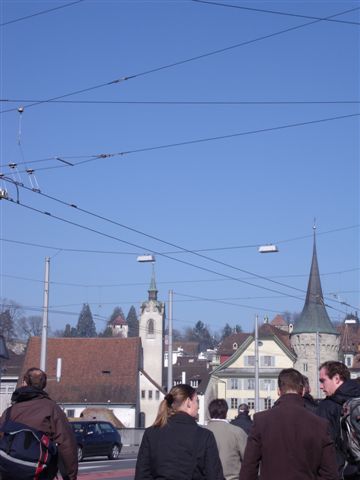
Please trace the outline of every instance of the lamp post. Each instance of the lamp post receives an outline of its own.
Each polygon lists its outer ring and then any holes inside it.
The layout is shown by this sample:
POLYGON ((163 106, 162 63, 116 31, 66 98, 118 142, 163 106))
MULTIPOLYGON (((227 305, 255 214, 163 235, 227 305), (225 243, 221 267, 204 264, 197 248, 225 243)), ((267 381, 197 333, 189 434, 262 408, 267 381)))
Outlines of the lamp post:
POLYGON ((255 315, 255 368, 255 412, 259 412, 259 351, 258 330, 258 315, 255 315))
MULTIPOLYGON (((5 340, 3 335, 0 335, 0 396, 1 394, 1 376, 2 372, 1 359, 9 359, 9 355, 5 340)), ((2 408, 2 401, 0 401, 0 405, 2 408)))

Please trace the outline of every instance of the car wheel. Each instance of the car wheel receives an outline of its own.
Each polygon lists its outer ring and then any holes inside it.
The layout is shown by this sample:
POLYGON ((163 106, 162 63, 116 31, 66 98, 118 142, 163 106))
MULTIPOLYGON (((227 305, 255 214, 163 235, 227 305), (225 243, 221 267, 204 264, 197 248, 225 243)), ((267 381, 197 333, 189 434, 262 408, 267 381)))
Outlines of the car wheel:
POLYGON ((78 445, 77 450, 77 454, 78 462, 80 462, 83 458, 83 451, 82 447, 78 445))
POLYGON ((109 459, 114 460, 118 459, 120 454, 120 449, 118 445, 116 444, 114 444, 109 455, 108 456, 109 459))

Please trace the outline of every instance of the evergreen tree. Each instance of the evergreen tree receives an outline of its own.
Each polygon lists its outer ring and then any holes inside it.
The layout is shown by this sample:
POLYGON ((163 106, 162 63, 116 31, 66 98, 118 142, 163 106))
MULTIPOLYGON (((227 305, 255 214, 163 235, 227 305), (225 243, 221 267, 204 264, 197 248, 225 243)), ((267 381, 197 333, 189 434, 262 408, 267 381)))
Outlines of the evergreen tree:
POLYGON ((121 308, 121 307, 115 307, 113 311, 113 312, 110 317, 108 321, 108 325, 113 323, 113 322, 116 318, 120 316, 124 321, 125 323, 125 317, 123 312, 121 308))
POLYGON ((185 337, 189 341, 195 341, 199 343, 200 352, 214 347, 214 340, 209 331, 207 327, 202 321, 198 321, 193 329, 187 329, 185 337))
POLYGON ((3 335, 6 341, 11 341, 14 339, 15 335, 15 329, 13 320, 9 309, 6 309, 0 313, 0 334, 3 335))
POLYGON ((102 331, 104 332, 99 333, 99 337, 112 337, 113 335, 113 331, 111 327, 109 326, 108 326, 102 331))
POLYGON ((241 326, 237 324, 236 324, 234 329, 235 333, 242 333, 243 331, 241 326))
POLYGON ((126 321, 128 325, 128 337, 138 337, 139 335, 139 322, 137 317, 136 310, 134 306, 131 306, 128 313, 126 320, 126 321))
POLYGON ((227 322, 223 329, 221 335, 221 340, 229 336, 233 333, 233 330, 227 322))
POLYGON ((92 315, 90 308, 88 304, 83 304, 82 310, 80 313, 76 329, 78 337, 95 337, 97 336, 95 323, 94 323, 92 315))

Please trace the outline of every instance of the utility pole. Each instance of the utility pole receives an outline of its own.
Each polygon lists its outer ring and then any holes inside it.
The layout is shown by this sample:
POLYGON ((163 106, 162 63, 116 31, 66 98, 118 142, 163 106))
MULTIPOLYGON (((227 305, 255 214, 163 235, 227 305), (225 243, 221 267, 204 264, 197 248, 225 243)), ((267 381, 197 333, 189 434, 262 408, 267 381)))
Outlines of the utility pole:
POLYGON ((46 362, 47 344, 48 322, 48 317, 49 295, 49 284, 50 262, 50 257, 45 257, 45 271, 44 294, 43 317, 42 330, 41 343, 40 366, 40 370, 46 371, 46 362))
POLYGON ((258 331, 258 315, 256 315, 255 318, 255 412, 259 412, 259 352, 258 331))
POLYGON ((172 361, 173 339, 173 290, 169 290, 168 305, 168 362, 168 368, 167 389, 168 393, 171 389, 173 384, 173 366, 172 361))

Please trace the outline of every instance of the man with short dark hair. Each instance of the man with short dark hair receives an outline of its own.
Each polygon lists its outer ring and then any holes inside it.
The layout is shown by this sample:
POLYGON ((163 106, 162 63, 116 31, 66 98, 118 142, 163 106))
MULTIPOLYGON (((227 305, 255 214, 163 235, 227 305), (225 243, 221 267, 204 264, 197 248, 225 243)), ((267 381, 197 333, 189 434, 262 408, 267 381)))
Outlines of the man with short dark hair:
POLYGON ((252 420, 249 415, 249 406, 245 403, 243 403, 239 405, 238 410, 238 416, 230 422, 232 424, 242 428, 248 435, 253 424, 252 420))
POLYGON ((360 478, 360 470, 358 466, 354 464, 347 464, 345 470, 346 458, 341 438, 340 418, 342 414, 342 407, 344 403, 352 398, 360 397, 360 386, 358 382, 350 379, 350 372, 346 365, 341 362, 333 361, 327 361, 322 364, 319 369, 319 376, 320 388, 327 397, 320 401, 317 410, 318 415, 330 421, 331 433, 336 449, 336 458, 340 474, 343 474, 344 478, 349 480, 352 479, 356 480, 360 478))
MULTIPOLYGON (((64 480, 76 480, 78 467, 76 439, 69 423, 64 413, 61 409, 48 395, 44 390, 47 382, 47 378, 46 373, 38 368, 30 368, 24 373, 22 386, 14 391, 11 399, 12 403, 10 414, 10 419, 45 433, 57 444, 59 456, 59 461, 62 465, 62 476, 64 480)), ((7 409, 3 414, 0 420, 0 424, 5 422, 7 409)))
POLYGON ((254 423, 249 435, 245 455, 240 474, 240 480, 257 480, 261 463, 261 480, 313 480, 317 479, 330 480, 339 480, 336 463, 334 445, 329 433, 329 426, 327 421, 316 416, 305 408, 302 396, 304 389, 302 374, 293 368, 288 368, 281 371, 278 378, 278 392, 280 396, 272 409, 254 414, 254 423))
POLYGON ((224 476, 226 480, 238 480, 247 440, 247 435, 243 430, 230 424, 226 419, 228 408, 227 402, 223 399, 215 399, 210 402, 208 408, 211 419, 207 424, 207 428, 213 432, 219 452, 220 459, 222 464, 224 476))

